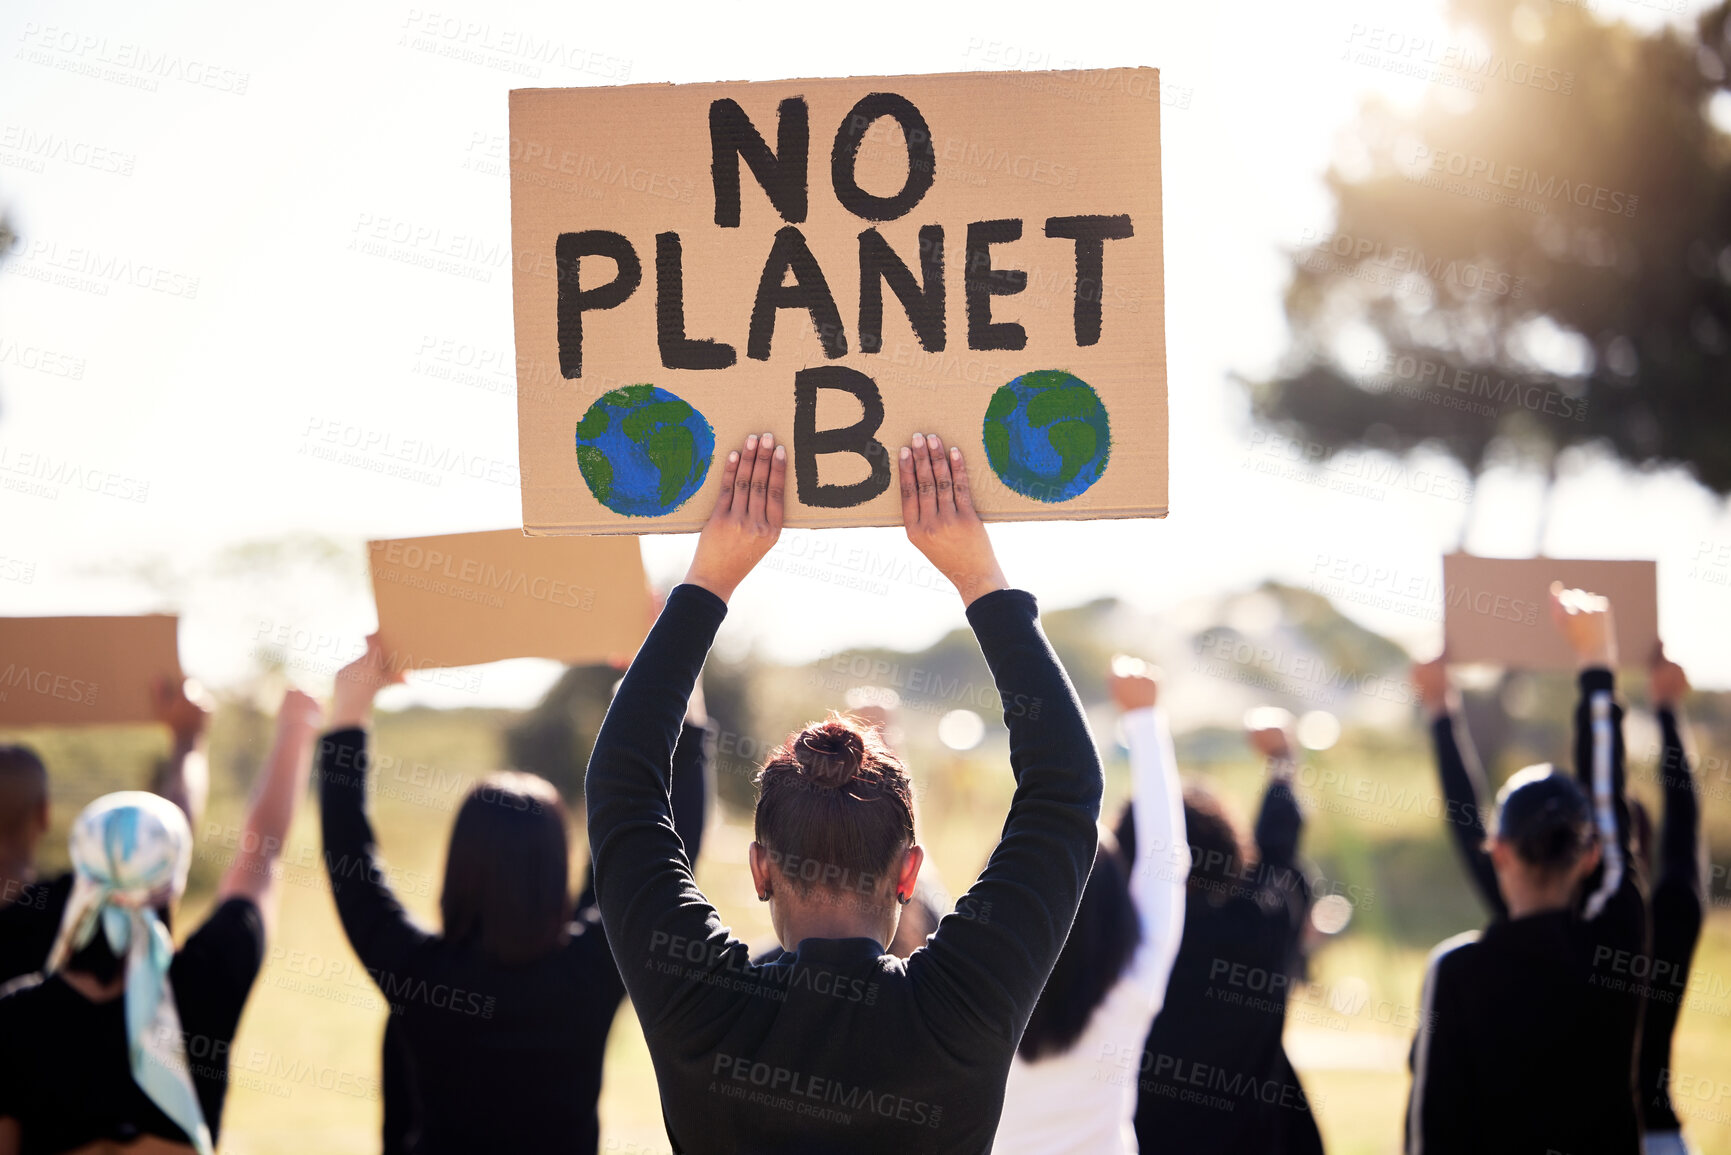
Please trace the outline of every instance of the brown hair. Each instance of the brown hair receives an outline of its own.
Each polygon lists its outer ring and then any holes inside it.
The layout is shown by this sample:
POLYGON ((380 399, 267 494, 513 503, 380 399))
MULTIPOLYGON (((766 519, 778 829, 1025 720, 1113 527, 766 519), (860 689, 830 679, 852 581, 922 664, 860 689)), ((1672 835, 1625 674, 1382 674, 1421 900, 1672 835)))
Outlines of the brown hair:
POLYGON ((815 885, 865 894, 874 893, 899 852, 916 842, 911 781, 899 758, 888 749, 875 729, 833 712, 827 720, 813 723, 789 737, 771 756, 757 776, 759 795, 755 815, 755 837, 769 852, 771 860, 802 896, 815 885))
POLYGON ((441 898, 444 939, 469 946, 490 958, 506 964, 525 963, 549 954, 565 942, 571 915, 568 888, 568 848, 565 809, 555 788, 543 778, 516 771, 492 775, 472 788, 460 809, 451 835, 441 898))
POLYGON ((1130 863, 1123 856, 1113 833, 1101 831, 1095 859, 1069 934, 1024 1031, 1017 1053, 1028 1061, 1069 1051, 1085 1031, 1096 1008, 1102 1003, 1131 962, 1141 939, 1141 922, 1129 887, 1130 863))

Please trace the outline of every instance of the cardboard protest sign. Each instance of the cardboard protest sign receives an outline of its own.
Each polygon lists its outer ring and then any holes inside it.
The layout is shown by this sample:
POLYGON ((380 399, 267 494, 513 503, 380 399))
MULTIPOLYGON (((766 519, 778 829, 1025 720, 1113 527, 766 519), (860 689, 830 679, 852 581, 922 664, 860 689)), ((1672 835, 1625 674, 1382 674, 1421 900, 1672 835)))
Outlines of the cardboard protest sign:
POLYGON ((177 684, 182 678, 177 649, 177 617, 170 615, 0 618, 0 726, 69 726, 114 723, 147 723, 156 721, 155 687, 159 678, 177 684))
POLYGON ((473 665, 511 658, 540 657, 578 664, 632 656, 646 634, 651 613, 647 581, 637 540, 620 538, 531 539, 516 529, 368 542, 369 558, 381 636, 391 662, 398 670, 473 665))
POLYGON ((524 530, 531 534, 667 532, 697 530, 712 508, 721 459, 751 432, 771 431, 789 447, 789 526, 899 525, 894 452, 916 432, 935 432, 964 449, 981 514, 999 520, 1164 516, 1167 510, 1167 439, 1158 74, 1152 68, 1048 73, 990 73, 512 91, 510 98, 512 241, 524 530))
POLYGON ((1451 662, 1481 662, 1531 670, 1569 670, 1576 667, 1575 656, 1551 620, 1549 592, 1552 581, 1610 598, 1617 633, 1620 664, 1627 666, 1645 665, 1658 639, 1656 562, 1642 560, 1514 559, 1484 558, 1456 552, 1443 558, 1445 652, 1451 662))

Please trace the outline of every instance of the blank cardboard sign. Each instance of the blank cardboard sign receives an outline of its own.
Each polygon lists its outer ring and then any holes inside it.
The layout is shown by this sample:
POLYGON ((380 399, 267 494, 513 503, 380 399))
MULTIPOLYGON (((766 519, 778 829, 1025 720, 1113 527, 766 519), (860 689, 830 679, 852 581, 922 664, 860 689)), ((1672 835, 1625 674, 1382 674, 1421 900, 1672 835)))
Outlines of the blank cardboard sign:
POLYGON ((382 640, 395 669, 475 665, 509 658, 538 657, 579 664, 632 656, 647 632, 651 605, 637 540, 619 538, 531 539, 515 528, 497 531, 369 541, 369 559, 382 640))
POLYGON ((70 726, 111 723, 147 723, 156 721, 155 686, 159 678, 177 682, 182 678, 177 649, 177 617, 169 615, 127 616, 0 618, 0 726, 70 726))
POLYGON ((1152 68, 516 90, 509 94, 513 270, 524 529, 531 534, 695 531, 711 511, 722 460, 752 432, 771 431, 790 448, 786 524, 809 527, 900 524, 895 452, 916 432, 934 432, 965 451, 977 507, 990 520, 1163 517, 1167 510, 1167 434, 1158 74, 1152 68))
POLYGON ((1643 560, 1499 559, 1456 553, 1443 557, 1445 650, 1450 662, 1481 662, 1532 670, 1574 669, 1577 660, 1551 619, 1548 590, 1555 580, 1611 599, 1621 665, 1645 665, 1658 639, 1656 562, 1643 560))

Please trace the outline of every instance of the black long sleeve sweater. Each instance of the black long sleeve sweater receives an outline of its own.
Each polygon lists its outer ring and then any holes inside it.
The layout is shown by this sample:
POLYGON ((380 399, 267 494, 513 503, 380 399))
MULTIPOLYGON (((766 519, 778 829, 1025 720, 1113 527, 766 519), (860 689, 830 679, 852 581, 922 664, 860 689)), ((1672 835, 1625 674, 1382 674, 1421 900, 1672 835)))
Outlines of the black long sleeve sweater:
MULTIPOLYGON (((414 924, 394 894, 365 809, 368 760, 365 730, 347 729, 326 734, 319 745, 319 770, 325 861, 341 923, 362 964, 392 1007, 386 1090, 389 1095, 387 1145, 418 1153, 557 1152, 590 1155, 599 1147, 598 1102, 605 1044, 624 990, 587 885, 577 904, 567 945, 539 960, 514 966, 496 962, 414 924)), ((673 722, 678 754, 671 756, 674 804, 681 825, 671 838, 694 862, 702 840, 707 750, 705 730, 680 724, 685 698, 673 722)))
POLYGON ((978 599, 966 611, 1004 702, 1017 787, 1000 841, 979 879, 923 947, 904 963, 872 939, 807 939, 769 965, 757 965, 698 888, 669 818, 668 769, 681 710, 725 613, 725 603, 700 587, 676 587, 615 697, 591 758, 585 790, 598 900, 610 943, 648 1040, 671 1144, 677 1152, 987 1152, 995 1135, 1009 1062, 1070 927, 1094 857, 1102 781, 1098 757, 1075 693, 1038 626, 1035 599, 1021 591, 1001 590, 978 599))

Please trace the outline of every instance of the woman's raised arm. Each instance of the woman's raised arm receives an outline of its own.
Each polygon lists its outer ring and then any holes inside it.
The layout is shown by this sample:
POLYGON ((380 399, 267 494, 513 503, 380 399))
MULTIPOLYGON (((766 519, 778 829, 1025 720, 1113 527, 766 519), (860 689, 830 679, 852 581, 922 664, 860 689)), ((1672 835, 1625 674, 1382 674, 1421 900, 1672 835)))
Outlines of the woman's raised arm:
POLYGON ((982 874, 907 966, 929 1023, 955 1034, 986 1035, 1013 1044, 1020 1036, 1069 932, 1095 856, 1103 776, 1093 739, 1072 686, 1041 630, 1033 595, 1009 588, 972 501, 965 463, 958 449, 946 453, 940 438, 914 435, 912 447, 901 450, 902 499, 908 537, 957 588, 999 693, 1010 735, 1010 762, 1017 784, 1003 832, 982 874))
POLYGON ((685 581, 673 591, 619 687, 599 733, 587 770, 585 792, 595 891, 612 954, 646 1030, 663 1020, 681 998, 699 999, 722 988, 700 982, 705 972, 726 968, 742 973, 749 967, 749 948, 730 935, 696 884, 686 846, 676 829, 670 779, 674 756, 688 702, 734 589, 776 542, 782 525, 786 451, 767 434, 749 438, 742 452, 729 453, 715 510, 703 531, 685 581))

